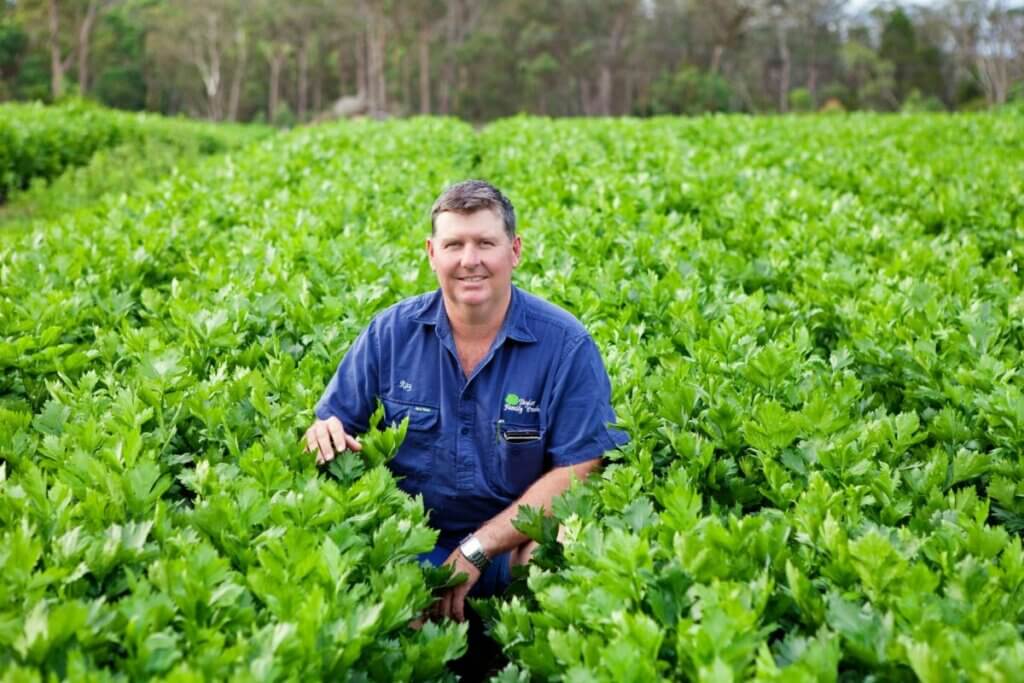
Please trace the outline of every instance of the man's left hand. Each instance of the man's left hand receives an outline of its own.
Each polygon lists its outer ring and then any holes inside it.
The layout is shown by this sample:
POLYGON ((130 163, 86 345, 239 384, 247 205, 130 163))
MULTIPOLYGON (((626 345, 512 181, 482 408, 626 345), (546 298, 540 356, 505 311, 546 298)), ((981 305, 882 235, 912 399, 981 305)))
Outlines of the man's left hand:
POLYGON ((431 614, 436 618, 450 617, 461 623, 465 620, 465 600, 469 592, 481 576, 481 571, 465 558, 458 546, 449 556, 444 564, 453 567, 455 575, 465 573, 468 577, 466 581, 445 591, 431 610, 431 614))

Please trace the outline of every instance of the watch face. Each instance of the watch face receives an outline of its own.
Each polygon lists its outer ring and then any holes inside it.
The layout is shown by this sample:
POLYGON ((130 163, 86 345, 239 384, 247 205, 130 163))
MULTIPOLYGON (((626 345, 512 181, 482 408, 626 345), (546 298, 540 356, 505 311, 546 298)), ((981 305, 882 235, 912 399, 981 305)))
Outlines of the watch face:
POLYGON ((466 559, 479 569, 483 569, 489 561, 480 544, 479 540, 470 535, 460 546, 460 550, 466 559))

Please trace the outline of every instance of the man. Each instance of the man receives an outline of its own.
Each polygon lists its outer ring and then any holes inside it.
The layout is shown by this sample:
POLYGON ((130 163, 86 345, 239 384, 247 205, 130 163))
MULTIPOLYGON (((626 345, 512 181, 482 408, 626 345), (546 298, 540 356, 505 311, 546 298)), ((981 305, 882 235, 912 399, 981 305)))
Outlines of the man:
POLYGON ((511 277, 523 253, 512 205, 500 191, 485 182, 472 180, 451 186, 436 200, 431 213, 432 231, 425 248, 441 289, 393 305, 375 318, 349 349, 315 409, 317 419, 306 433, 306 447, 324 464, 346 449, 361 449, 353 434, 365 431, 378 398, 384 403, 387 423, 409 418, 406 439, 389 465, 405 492, 422 495, 432 525, 441 532, 436 549, 422 558, 436 565, 447 564, 468 575, 468 581, 448 591, 437 603, 433 615, 465 620, 465 596, 486 596, 501 592, 510 581, 510 567, 527 563, 535 544, 511 525, 519 505, 550 507, 552 499, 566 489, 574 476, 583 479, 598 466, 603 453, 625 443, 625 434, 607 426, 616 420, 610 404, 610 384, 596 345, 581 324, 567 312, 512 286, 511 277))

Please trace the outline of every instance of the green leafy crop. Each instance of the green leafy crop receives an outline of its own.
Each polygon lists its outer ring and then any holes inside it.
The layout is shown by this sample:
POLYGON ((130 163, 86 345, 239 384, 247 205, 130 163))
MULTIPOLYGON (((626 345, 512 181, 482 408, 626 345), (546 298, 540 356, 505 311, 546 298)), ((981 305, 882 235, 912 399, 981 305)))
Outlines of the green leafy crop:
POLYGON ((405 425, 378 425, 362 436, 363 450, 338 456, 329 472, 319 470, 300 442, 319 392, 349 342, 381 304, 419 285, 404 278, 393 252, 351 246, 357 234, 398 235, 395 217, 415 214, 444 179, 458 176, 442 158, 419 169, 435 180, 415 193, 406 189, 406 159, 429 147, 450 148, 466 129, 453 123, 414 122, 393 130, 370 125, 310 131, 255 147, 240 157, 177 174, 144 193, 110 204, 104 211, 80 212, 10 239, 0 250, 0 458, 0 672, 15 677, 81 678, 106 672, 117 679, 450 680, 445 664, 465 651, 465 628, 451 624, 409 627, 450 573, 421 569, 417 557, 435 545, 421 502, 401 492, 385 465, 403 439, 405 425), (388 203, 356 188, 371 176, 388 203))
POLYGON ((510 660, 497 681, 797 680, 1016 680, 1024 669, 1024 465, 1024 324, 1024 121, 1012 115, 824 117, 550 121, 515 117, 477 131, 452 119, 341 123, 270 138, 221 160, 179 172, 142 192, 6 237, 0 251, 0 670, 9 678, 434 680, 451 677, 445 666, 466 648, 465 630, 449 624, 407 627, 451 574, 418 566, 436 540, 420 501, 401 493, 385 464, 401 443, 404 427, 373 421, 360 453, 343 452, 322 472, 300 446, 313 406, 345 349, 378 310, 437 285, 422 254, 429 205, 445 185, 467 177, 484 177, 508 192, 521 218, 524 257, 515 281, 580 316, 599 345, 611 377, 616 414, 632 441, 555 502, 552 516, 524 509, 517 523, 541 547, 505 597, 475 603, 510 660))
MULTIPOLYGON (((147 154, 160 153, 168 146, 183 154, 194 148, 197 153, 208 154, 238 146, 242 143, 268 135, 270 130, 259 126, 214 125, 142 114, 131 114, 102 108, 84 101, 72 100, 60 106, 33 104, 6 103, 0 106, 0 205, 14 191, 27 189, 33 181, 49 182, 70 168, 85 165, 99 152, 113 148, 148 147, 147 154)), ((95 178, 76 178, 78 183, 89 182, 102 187, 104 180, 95 178)), ((116 174, 122 170, 108 167, 106 172, 116 174)), ((145 159, 139 157, 137 164, 146 164, 145 159)), ((63 189, 74 192, 74 188, 63 189)))
POLYGON ((519 528, 543 545, 508 600, 488 601, 493 632, 513 661, 504 679, 523 673, 550 680, 1013 680, 1024 667, 1021 520, 1020 416, 1024 249, 1024 154, 1019 117, 852 116, 839 119, 664 119, 649 121, 502 121, 484 130, 481 175, 498 181, 528 219, 519 282, 580 315, 605 353, 620 421, 633 438, 590 483, 575 487, 555 505, 554 520, 524 513, 519 528))

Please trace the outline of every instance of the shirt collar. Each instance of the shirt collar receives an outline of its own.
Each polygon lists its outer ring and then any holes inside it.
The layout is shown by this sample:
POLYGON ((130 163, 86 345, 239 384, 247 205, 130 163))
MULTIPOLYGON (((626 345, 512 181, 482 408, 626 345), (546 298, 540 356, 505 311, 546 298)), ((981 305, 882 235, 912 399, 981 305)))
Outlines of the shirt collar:
MULTIPOLYGON (((512 293, 509 308, 498 335, 497 343, 503 342, 505 338, 509 338, 525 343, 537 342, 536 338, 529 327, 526 316, 528 303, 524 294, 518 287, 512 284, 512 293)), ((425 297, 421 305, 412 313, 411 321, 434 326, 439 337, 444 337, 450 335, 450 324, 445 311, 441 290, 437 289, 425 297)))

